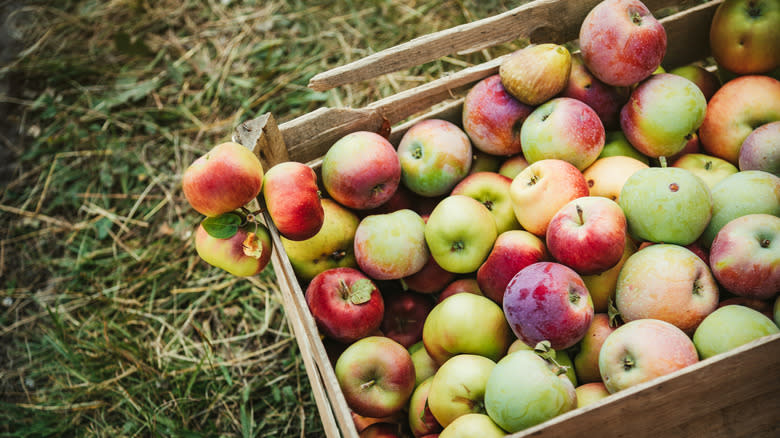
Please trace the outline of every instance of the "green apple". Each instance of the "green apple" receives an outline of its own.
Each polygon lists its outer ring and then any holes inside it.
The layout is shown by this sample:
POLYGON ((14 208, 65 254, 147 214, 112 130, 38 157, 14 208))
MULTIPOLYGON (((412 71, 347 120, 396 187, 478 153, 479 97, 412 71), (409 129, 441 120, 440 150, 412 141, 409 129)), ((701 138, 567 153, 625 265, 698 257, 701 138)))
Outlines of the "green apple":
MULTIPOLYGON (((567 377, 575 387, 578 385, 578 378, 570 353, 566 350, 556 350, 554 354, 554 361, 548 361, 548 365, 556 372, 560 369, 564 370, 567 377)), ((507 352, 507 354, 522 350, 533 351, 533 347, 528 345, 520 339, 516 339, 510 346, 507 352)))
POLYGON ((738 172, 738 168, 729 162, 723 159, 709 155, 700 153, 691 153, 683 155, 673 162, 672 166, 686 169, 703 180, 707 185, 711 189, 719 182, 728 176, 738 172))
POLYGON ((485 389, 488 379, 496 364, 493 360, 480 355, 468 354, 460 354, 451 358, 441 365, 433 377, 428 395, 428 404, 431 412, 438 422, 445 428, 458 417, 470 413, 484 413, 484 401, 485 389))
POLYGON ((430 356, 425 348, 422 339, 408 348, 413 363, 415 368, 416 382, 416 386, 418 386, 429 377, 433 376, 438 368, 438 364, 430 356))
POLYGON ((489 417, 504 430, 514 433, 543 422, 577 407, 575 387, 564 373, 554 371, 547 362, 533 351, 520 351, 504 356, 494 367, 487 382, 484 398, 486 411, 489 417))
POLYGON ((774 302, 773 309, 773 319, 776 325, 780 326, 780 295, 778 295, 774 302))
POLYGON ((636 238, 656 242, 675 243, 681 245, 687 245, 695 241, 707 226, 712 215, 712 199, 706 183, 686 169, 676 168, 657 168, 653 167, 636 171, 625 182, 620 194, 619 203, 627 218, 629 233, 636 238))
POLYGON ((451 195, 440 201, 432 211, 425 226, 424 235, 432 256, 443 269, 455 273, 469 273, 477 270, 487 257, 498 235, 496 222, 490 211, 480 202, 466 195, 451 195))
POLYGON ((399 279, 417 273, 428 262, 430 255, 426 245, 424 236, 425 222, 417 213, 409 209, 402 209, 389 213, 370 215, 361 220, 356 230, 354 238, 354 248, 356 260, 360 269, 370 277, 379 280, 390 280, 399 279))
POLYGON ((294 271, 301 281, 308 282, 319 273, 331 268, 342 267, 358 267, 354 253, 354 236, 360 220, 355 213, 328 198, 322 198, 322 205, 324 212, 323 224, 319 231, 311 238, 300 241, 294 241, 281 237, 282 245, 289 259, 294 271))
POLYGON ((696 330, 693 336, 693 341, 701 359, 705 359, 731 350, 737 347, 764 336, 779 333, 780 329, 771 319, 759 311, 740 305, 727 305, 717 309, 705 318, 696 330))
POLYGON ((712 190, 712 217, 701 237, 702 244, 709 248, 718 232, 724 225, 735 218, 749 214, 762 213, 778 216, 780 212, 780 178, 770 173, 756 170, 738 172, 725 178, 715 185, 712 190))
POLYGON ((451 195, 465 195, 473 198, 482 203, 491 213, 496 221, 497 233, 501 235, 504 231, 520 229, 520 225, 514 213, 509 193, 512 179, 495 172, 485 172, 470 173, 453 188, 451 195))
POLYGON ((780 3, 775 0, 727 0, 718 6, 711 22, 709 40, 713 57, 718 64, 731 71, 741 74, 766 73, 780 66, 780 3))
POLYGON ((196 230, 195 237, 195 247, 199 257, 211 265, 222 269, 234 275, 243 277, 257 274, 264 270, 270 260, 273 248, 270 232, 264 224, 258 223, 240 227, 241 220, 237 214, 227 213, 203 220, 196 230), (229 225, 232 221, 233 225, 229 225))
POLYGON ((707 100, 708 101, 721 85, 720 80, 716 74, 697 64, 689 64, 683 66, 677 67, 669 71, 669 73, 678 75, 690 80, 698 86, 707 100))
POLYGON ((601 158, 615 156, 625 156, 634 158, 648 165, 650 164, 649 157, 643 154, 633 147, 622 131, 618 130, 616 131, 606 131, 605 136, 605 144, 598 158, 601 158))

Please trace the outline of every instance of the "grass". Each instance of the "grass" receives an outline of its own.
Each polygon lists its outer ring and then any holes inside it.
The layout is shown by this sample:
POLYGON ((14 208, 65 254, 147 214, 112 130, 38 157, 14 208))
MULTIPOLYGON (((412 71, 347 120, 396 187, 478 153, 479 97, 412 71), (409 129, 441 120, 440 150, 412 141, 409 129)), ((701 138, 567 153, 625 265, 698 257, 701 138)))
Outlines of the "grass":
POLYGON ((357 107, 488 57, 486 52, 444 59, 367 82, 321 93, 305 87, 314 74, 430 32, 500 12, 524 2, 407 0, 371 1, 63 0, 57 1, 0 1, 18 52, 0 67, 0 112, 0 148, 10 164, 2 164, 0 189, 0 435, 16 437, 70 436, 321 436, 322 429, 304 368, 286 319, 271 268, 250 279, 233 277, 200 261, 195 253, 191 233, 201 218, 188 206, 180 190, 180 175, 189 163, 218 142, 228 140, 236 124, 269 111, 283 122, 325 105, 357 107))

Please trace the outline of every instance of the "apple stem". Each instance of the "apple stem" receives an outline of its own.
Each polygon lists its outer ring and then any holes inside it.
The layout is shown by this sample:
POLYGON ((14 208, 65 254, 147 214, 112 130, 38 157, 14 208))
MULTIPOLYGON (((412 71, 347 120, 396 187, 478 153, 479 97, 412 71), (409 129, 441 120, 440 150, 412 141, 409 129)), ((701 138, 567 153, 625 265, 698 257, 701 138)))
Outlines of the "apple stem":
POLYGON ((350 289, 349 287, 343 279, 339 279, 339 288, 338 288, 341 298, 345 300, 349 299, 350 293, 350 289))
POLYGON ((580 225, 584 224, 583 213, 582 209, 580 205, 576 205, 576 211, 578 215, 580 225))
POLYGON ((667 161, 665 156, 661 156, 657 159, 659 159, 660 165, 662 168, 666 168, 667 166, 667 161))
POLYGON ((373 379, 372 379, 360 385, 360 389, 363 390, 365 390, 369 388, 375 384, 375 380, 373 379))

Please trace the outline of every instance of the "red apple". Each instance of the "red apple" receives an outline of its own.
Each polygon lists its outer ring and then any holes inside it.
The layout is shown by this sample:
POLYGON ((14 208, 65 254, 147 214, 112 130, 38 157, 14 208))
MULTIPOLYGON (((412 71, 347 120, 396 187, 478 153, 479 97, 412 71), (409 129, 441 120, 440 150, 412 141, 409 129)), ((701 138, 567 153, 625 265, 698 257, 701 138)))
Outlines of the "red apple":
POLYGON ((352 268, 331 268, 314 277, 307 287, 305 297, 310 311, 316 322, 320 332, 326 336, 343 343, 353 342, 370 334, 379 328, 383 318, 385 305, 382 294, 371 279, 361 272, 352 268))
POLYGON ((358 210, 375 208, 389 200, 399 185, 401 176, 401 165, 395 149, 387 139, 375 133, 366 131, 358 131, 344 136, 331 146, 323 157, 321 168, 322 184, 331 197, 344 206, 358 210))
POLYGON ((381 336, 369 336, 358 340, 345 349, 338 359, 334 369, 337 380, 348 406, 359 415, 371 417, 385 417, 395 414, 406 407, 415 385, 415 371, 409 352, 402 346, 389 338, 381 336))
POLYGON ((484 295, 501 305, 503 301, 504 292, 507 285, 517 272, 529 265, 549 258, 545 244, 541 239, 533 234, 523 230, 510 230, 499 235, 490 253, 485 261, 477 271, 477 281, 480 289, 484 295))
POLYGON ((412 434, 416 437, 421 437, 430 434, 439 432, 443 429, 431 412, 428 402, 428 397, 433 379, 433 375, 419 384, 415 389, 410 399, 408 413, 408 421, 412 434))
POLYGON ((428 260, 421 270, 409 276, 402 278, 407 288, 415 292, 431 294, 441 291, 454 280, 455 274, 443 269, 432 256, 428 260))
POLYGON ((729 221, 718 232, 710 249, 710 264, 713 274, 723 287, 738 296, 768 300, 774 299, 780 290, 780 228, 780 217, 767 214, 749 214, 729 221))
POLYGON ((258 196, 262 189, 264 172, 261 163, 252 151, 238 143, 226 142, 215 146, 205 154, 196 159, 182 174, 182 189, 187 200, 194 209, 205 216, 212 217, 235 210, 247 204, 258 196))
POLYGON ((502 84, 500 76, 495 74, 480 81, 471 88, 464 99, 462 114, 462 123, 465 131, 471 140, 473 146, 477 149, 493 155, 505 156, 517 154, 521 151, 520 138, 520 127, 533 108, 528 105, 522 103, 508 93, 502 84))
POLYGON ((383 334, 407 348, 422 340, 423 327, 427 316, 435 304, 431 296, 403 290, 384 290, 383 296, 385 305, 384 314, 380 328, 383 334))
POLYGON ((596 313, 592 321, 578 345, 578 350, 572 360, 577 378, 580 383, 601 382, 601 376, 599 370, 598 360, 601 347, 608 335, 612 333, 615 329, 611 324, 609 315, 605 313, 596 313))
POLYGON ((299 241, 311 238, 320 230, 324 222, 324 210, 320 200, 316 174, 312 168, 303 163, 288 161, 273 166, 265 173, 262 191, 267 211, 278 230, 286 239, 299 241))
POLYGON ((667 41, 666 31, 661 23, 654 17, 649 9, 640 0, 604 0, 596 5, 587 15, 580 26, 579 42, 584 62, 590 71, 603 82, 615 86, 630 86, 650 76, 660 65, 666 51, 667 41))
POLYGON ((579 274, 567 266, 553 262, 539 262, 528 266, 516 274, 507 286, 504 296, 503 307, 506 318, 516 336, 531 347, 544 340, 549 341, 553 349, 565 349, 580 341, 591 323, 594 312, 589 294, 579 274))
POLYGON ((553 217, 547 229, 546 238, 548 249, 552 257, 583 275, 590 275, 605 271, 618 263, 624 251, 626 235, 626 219, 621 208, 616 202, 604 197, 588 196, 575 199, 563 206, 553 217))
POLYGON ((468 278, 460 278, 451 282, 445 288, 439 295, 438 302, 440 302, 452 295, 459 293, 472 293, 472 294, 484 296, 484 295, 479 286, 478 281, 474 278, 466 277, 468 278))
POLYGON ((748 135, 741 146, 738 159, 739 170, 759 170, 771 173, 780 178, 780 121, 776 121, 759 126, 748 135))
POLYGON ((217 217, 205 219, 197 228, 195 236, 195 244, 196 250, 201 259, 213 266, 218 267, 234 275, 243 277, 257 274, 263 271, 270 260, 273 248, 270 233, 264 224, 256 223, 240 227, 238 214, 228 213, 217 217), (211 230, 211 234, 207 230, 211 230))
POLYGON ((705 117, 699 131, 699 136, 703 152, 726 160, 737 166, 741 146, 750 133, 760 125, 780 120, 780 81, 768 76, 754 75, 742 76, 725 83, 713 96, 708 103, 705 117))
POLYGON ((380 422, 376 422, 363 429, 359 434, 359 438, 404 438, 403 428, 400 423, 380 422))
POLYGON ((607 130, 619 129, 619 114, 621 107, 627 102, 629 93, 627 89, 606 84, 593 75, 584 64, 581 52, 572 54, 572 64, 570 76, 567 84, 560 96, 577 99, 589 105, 598 115, 607 130))

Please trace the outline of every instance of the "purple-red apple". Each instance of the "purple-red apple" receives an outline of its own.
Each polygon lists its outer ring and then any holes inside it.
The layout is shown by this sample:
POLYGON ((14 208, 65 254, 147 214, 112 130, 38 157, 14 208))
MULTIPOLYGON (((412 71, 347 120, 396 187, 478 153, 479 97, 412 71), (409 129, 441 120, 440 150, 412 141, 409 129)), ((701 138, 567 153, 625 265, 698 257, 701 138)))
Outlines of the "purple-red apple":
POLYGON ((714 276, 723 287, 736 295, 764 300, 773 299, 780 291, 780 217, 768 214, 749 214, 734 219, 725 224, 717 234, 710 249, 710 265, 714 276))
POLYGON ((562 264, 553 262, 538 262, 528 266, 517 273, 508 284, 504 295, 503 308, 506 319, 516 336, 530 346, 546 340, 550 342, 552 348, 557 350, 568 348, 581 340, 591 323, 594 313, 592 304, 588 291, 581 278, 574 270, 562 264))
POLYGON ((441 291, 455 279, 455 274, 443 269, 432 256, 428 260, 421 270, 402 279, 407 288, 413 291, 426 294, 436 293, 441 291))
POLYGON ((385 290, 383 296, 385 305, 384 316, 381 322, 380 329, 384 335, 394 340, 407 348, 422 340, 422 333, 425 320, 435 304, 431 296, 409 291, 397 290, 385 290))
POLYGON ((521 226, 526 230, 538 236, 544 236, 550 220, 559 209, 571 200, 588 195, 589 191, 587 183, 581 171, 567 161, 556 159, 536 161, 521 172, 514 178, 510 188, 510 196, 515 214, 521 226))
POLYGON ((684 77, 667 73, 653 75, 638 85, 621 111, 620 118, 621 129, 631 144, 644 155, 655 158, 673 156, 683 149, 704 120, 707 107, 707 101, 698 86, 684 77))
POLYGON ((780 81, 768 76, 756 75, 749 75, 736 78, 723 84, 708 102, 705 119, 699 129, 699 136, 703 152, 726 160, 737 166, 741 146, 750 133, 761 125, 780 120, 780 81))
POLYGON ((196 230, 195 237, 195 247, 199 257, 211 265, 222 269, 234 275, 243 277, 257 274, 263 271, 270 260, 273 248, 270 233, 265 224, 257 223, 240 226, 241 219, 237 214, 227 213, 222 215, 206 219, 200 223, 196 230))
POLYGON ((415 387, 415 371, 409 352, 402 346, 389 338, 381 336, 369 336, 360 339, 347 347, 339 357, 334 368, 335 374, 348 406, 359 415, 371 417, 385 417, 397 413, 406 407, 415 387))
POLYGON ((182 175, 182 187, 185 197, 193 209, 208 217, 212 217, 235 210, 247 204, 258 196, 262 189, 264 172, 261 162, 252 151, 240 144, 232 142, 226 142, 217 145, 191 163, 182 175))
POLYGON ((685 333, 692 334, 700 322, 709 314, 717 308, 719 297, 718 286, 709 268, 699 256, 682 246, 670 244, 655 244, 640 250, 630 256, 621 269, 616 286, 616 305, 622 319, 626 322, 641 319, 651 318, 666 321, 676 326, 685 333))
POLYGON ((665 321, 654 319, 641 319, 629 322, 619 327, 604 340, 599 356, 599 370, 606 388, 611 394, 671 373, 698 362, 698 355, 694 344, 688 335, 675 326, 665 321))
POLYGON ((759 126, 748 135, 741 146, 738 159, 739 170, 759 170, 771 173, 780 178, 780 121, 776 121, 759 126))
POLYGON ((649 9, 640 0, 606 0, 597 4, 587 15, 582 22, 579 33, 579 43, 585 65, 601 81, 614 86, 630 86, 650 76, 660 65, 666 52, 667 42, 666 32, 662 24, 654 17, 649 9))
POLYGON ((525 230, 512 230, 499 234, 487 258, 477 271, 477 282, 483 294, 502 306, 504 293, 507 285, 515 274, 528 265, 541 261, 546 261, 549 257, 544 241, 535 235, 525 230))
POLYGON ((504 355, 513 339, 512 332, 502 311, 501 307, 487 297, 469 293, 457 293, 438 303, 431 311, 425 321, 423 332, 423 342, 430 356, 440 365, 455 355, 466 353, 484 356, 495 361, 504 355))
POLYGON ((314 236, 320 229, 324 222, 324 213, 317 184, 317 177, 313 169, 305 164, 292 161, 288 161, 274 165, 265 174, 262 192, 267 212, 280 234, 290 240, 305 240, 314 236))
POLYGON ((469 174, 453 188, 451 195, 463 195, 468 196, 482 203, 490 212, 495 220, 498 234, 511 230, 521 228, 519 224, 513 210, 509 193, 512 179, 495 172, 479 172, 469 174))
POLYGON ((530 164, 545 159, 559 159, 569 162, 582 171, 595 161, 601 152, 605 143, 605 129, 597 113, 585 103, 577 99, 566 97, 559 97, 550 100, 537 107, 527 118, 521 128, 521 139, 523 156, 530 164))
POLYGON ((518 154, 521 150, 520 139, 520 127, 533 108, 519 101, 511 95, 507 91, 501 83, 501 78, 497 73, 480 81, 471 88, 464 99, 462 114, 462 122, 463 128, 471 140, 473 147, 479 150, 493 155, 506 156, 518 154))
POLYGON ((321 168, 322 182, 325 189, 332 198, 344 206, 359 210, 375 208, 389 200, 398 187, 401 177, 401 165, 395 149, 387 139, 376 133, 365 131, 358 131, 346 135, 334 143, 323 156, 321 168))
POLYGON ((449 193, 454 186, 469 173, 472 162, 472 145, 466 133, 458 126, 448 121, 440 119, 428 119, 416 123, 404 134, 398 146, 397 155, 400 160, 402 170, 401 177, 402 183, 412 191, 423 196, 433 197, 449 193))
POLYGON ((323 335, 343 343, 350 343, 374 333, 382 324, 385 307, 383 296, 372 280, 360 271, 353 268, 333 268, 322 272, 315 276, 306 288, 305 295, 306 302, 319 330, 323 335))
POLYGON ((561 207, 551 220, 546 233, 546 243, 549 251, 553 258, 583 275, 590 275, 602 272, 616 265, 623 255, 626 237, 626 218, 620 206, 613 200, 598 196, 587 196, 573 200, 561 207))
POLYGON ((569 79, 567 84, 560 96, 574 98, 587 104, 596 112, 607 130, 619 129, 619 113, 622 106, 626 103, 629 94, 626 88, 608 85, 596 78, 587 68, 584 64, 581 52, 572 54, 572 65, 569 79))
POLYGON ((565 46, 552 43, 542 43, 529 45, 510 54, 501 64, 499 68, 499 74, 503 85, 509 93, 523 103, 532 106, 542 104, 561 92, 568 82, 571 68, 571 54, 565 46))

